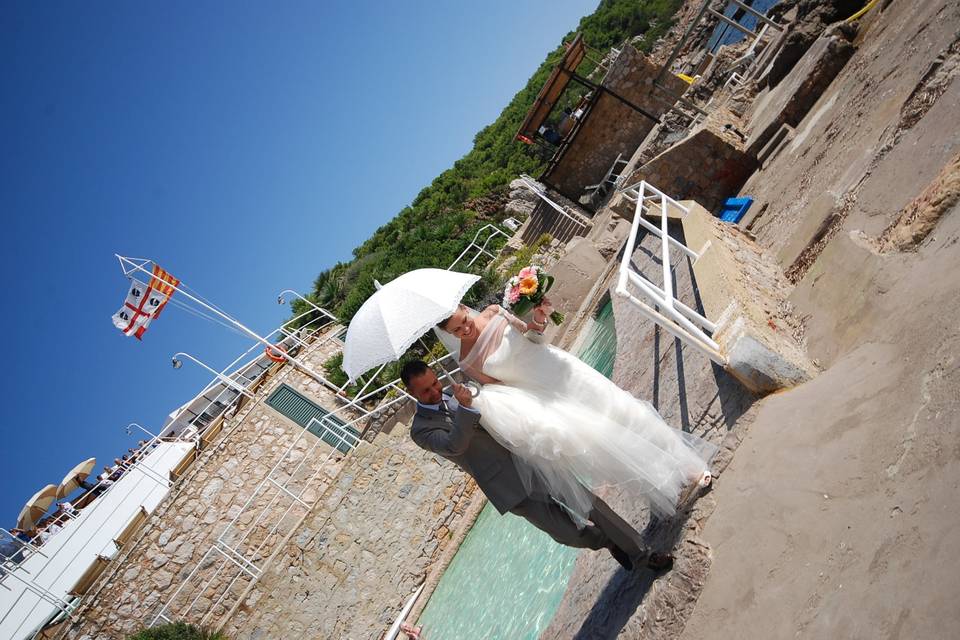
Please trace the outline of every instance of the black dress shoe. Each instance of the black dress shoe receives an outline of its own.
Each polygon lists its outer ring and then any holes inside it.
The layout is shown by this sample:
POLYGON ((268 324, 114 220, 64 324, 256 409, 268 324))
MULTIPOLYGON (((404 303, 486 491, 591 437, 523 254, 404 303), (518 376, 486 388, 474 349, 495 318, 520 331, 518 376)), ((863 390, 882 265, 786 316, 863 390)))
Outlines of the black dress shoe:
POLYGON ((674 557, 671 553, 654 552, 649 555, 647 559, 647 567, 655 571, 665 571, 670 569, 673 567, 674 557))
POLYGON ((627 571, 633 571, 635 567, 630 557, 626 552, 615 545, 610 545, 608 548, 614 559, 627 571))

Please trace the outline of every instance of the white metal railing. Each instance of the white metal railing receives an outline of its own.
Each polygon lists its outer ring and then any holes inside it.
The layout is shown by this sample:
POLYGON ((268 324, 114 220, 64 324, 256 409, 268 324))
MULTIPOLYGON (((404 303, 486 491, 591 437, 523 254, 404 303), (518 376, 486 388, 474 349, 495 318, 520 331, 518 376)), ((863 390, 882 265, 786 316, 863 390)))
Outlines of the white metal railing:
MULTIPOLYGON (((338 444, 331 445, 318 437, 300 456, 298 463, 293 458, 304 435, 316 424, 334 435, 339 443, 353 451, 362 441, 348 429, 398 403, 410 399, 400 380, 396 379, 358 396, 319 419, 315 418, 299 432, 198 562, 149 622, 149 626, 188 617, 203 597, 217 597, 202 614, 197 624, 205 625, 213 612, 224 603, 240 580, 247 579, 247 587, 260 578, 274 550, 284 537, 279 529, 296 509, 298 519, 304 517, 312 504, 304 499, 307 492, 316 486, 318 478, 339 450, 338 444), (398 393, 395 397, 381 400, 374 408, 367 410, 362 403, 392 389, 398 393), (319 459, 312 456, 321 443, 330 447, 325 458, 319 459), (174 614, 172 609, 180 598, 188 602, 174 614), (349 418, 342 426, 331 419, 349 418), (307 465, 305 474, 300 474, 309 462, 317 463, 312 470, 307 465), (282 503, 285 499, 289 504, 284 508, 282 503), (199 575, 206 569, 205 579, 199 575), (215 584, 224 575, 219 586, 215 584)), ((448 354, 430 363, 436 366, 454 355, 448 354)))
POLYGON ((579 215, 573 215, 569 212, 561 205, 551 199, 538 183, 529 176, 521 173, 520 178, 528 189, 567 219, 569 223, 577 227, 582 231, 589 227, 589 223, 581 218, 579 215))
MULTIPOLYGON (((63 528, 55 533, 43 544, 35 537, 28 546, 41 546, 34 552, 44 559, 38 564, 34 562, 29 571, 25 565, 33 553, 18 559, 18 565, 11 568, 8 575, 17 580, 26 590, 39 598, 32 606, 27 603, 21 607, 19 595, 14 606, 0 613, 0 624, 6 623, 12 614, 32 616, 42 600, 60 611, 59 616, 71 616, 79 604, 80 599, 64 592, 71 583, 57 584, 73 564, 63 564, 61 550, 77 538, 84 546, 100 544, 95 553, 96 557, 113 558, 118 548, 114 539, 94 541, 104 529, 108 530, 116 524, 115 516, 122 506, 122 502, 114 501, 112 507, 101 499, 112 494, 120 480, 108 484, 101 481, 89 491, 104 490, 79 509, 82 513, 70 517, 63 528), (99 509, 99 523, 92 527, 76 525, 73 521, 85 516, 96 518, 95 512, 99 509), (51 544, 55 549, 49 556, 44 550, 51 544), (109 508, 109 512, 104 512, 103 508, 109 508)), ((146 462, 146 457, 157 447, 158 439, 154 438, 142 448, 142 455, 123 464, 123 476, 130 475, 135 469, 140 471, 134 485, 138 487, 144 483, 161 486, 169 490, 170 482, 152 470, 146 462)), ((23 619, 19 624, 16 637, 32 637, 43 625, 29 632, 25 636, 19 635, 27 619, 23 619)))
POLYGON ((487 255, 491 260, 497 256, 487 250, 487 246, 496 236, 501 235, 509 240, 510 236, 494 224, 486 224, 477 231, 472 241, 451 264, 447 269, 448 271, 453 269, 456 264, 462 260, 471 249, 476 249, 477 253, 473 257, 466 265, 468 267, 472 266, 482 255, 487 255), (488 232, 486 239, 482 244, 478 244, 479 236, 486 231, 488 232))
MULTIPOLYGON (((220 415, 225 413, 239 401, 241 394, 222 382, 221 377, 233 380, 246 389, 253 387, 270 369, 259 366, 264 354, 255 352, 262 351, 262 343, 256 342, 220 371, 194 399, 181 407, 172 417, 171 424, 175 424, 182 413, 188 411, 196 400, 211 390, 221 386, 219 391, 186 425, 193 428, 194 434, 193 439, 197 443, 206 424, 197 424, 204 420, 211 421, 220 415), (210 412, 216 405, 221 405, 215 412, 210 412)), ((286 329, 287 325, 307 315, 313 311, 308 311, 292 318, 265 336, 269 340, 280 338, 279 343, 289 349, 302 348, 308 344, 304 339, 315 335, 331 326, 337 320, 328 312, 324 311, 324 316, 315 319, 293 331, 286 329)), ((345 328, 338 331, 330 331, 318 344, 335 339, 345 328)), ((338 388, 331 382, 325 380, 325 387, 334 390, 338 388)))
POLYGON ((622 256, 616 293, 632 302, 643 316, 654 322, 679 339, 699 350, 715 362, 722 365, 726 363, 718 345, 708 334, 716 332, 716 325, 705 317, 676 298, 671 270, 672 266, 670 255, 671 246, 695 262, 707 247, 702 248, 698 253, 670 236, 668 232, 669 209, 673 208, 685 215, 689 213, 687 208, 646 182, 641 182, 621 190, 625 197, 636 204, 634 217, 629 236, 622 256), (632 258, 641 226, 661 240, 662 286, 658 286, 632 267, 632 258), (645 220, 643 215, 660 216, 660 228, 645 220))
MULTIPOLYGON (((227 366, 190 402, 181 407, 168 424, 174 425, 182 413, 192 408, 197 412, 177 436, 163 436, 169 429, 160 430, 161 435, 153 436, 127 460, 121 461, 117 470, 107 478, 101 480, 78 500, 77 505, 89 495, 94 495, 78 509, 91 509, 124 476, 138 468, 148 478, 166 487, 173 485, 169 478, 161 477, 142 462, 161 440, 189 442, 198 448, 205 426, 229 410, 244 396, 232 385, 223 384, 224 377, 247 389, 257 383, 270 368, 261 366, 264 355, 260 353, 240 364, 252 351, 262 349, 262 344, 256 343, 227 366), (216 387, 220 390, 200 408, 194 402, 216 387)), ((63 600, 35 581, 32 576, 25 574, 22 565, 33 552, 44 555, 39 548, 42 544, 36 537, 31 542, 23 545, 22 550, 31 553, 17 553, 9 557, 1 557, 0 588, 7 588, 1 584, 8 579, 17 580, 28 590, 60 611, 62 615, 70 615, 81 599, 63 600)), ((308 344, 305 339, 330 326, 335 319, 327 311, 319 317, 294 331, 286 329, 286 325, 304 315, 297 316, 266 335, 270 340, 279 339, 286 349, 302 348, 308 344), (313 327, 318 321, 321 326, 313 327)), ((63 531, 51 535, 71 537, 76 533, 75 527, 64 527, 63 531)), ((101 555, 111 557, 116 551, 116 546, 111 543, 109 549, 103 549, 101 555)), ((336 337, 339 332, 331 331, 317 345, 336 337)), ((65 516, 72 519, 69 513, 50 520, 58 522, 65 516)))
MULTIPOLYGON (((140 470, 145 477, 168 487, 171 483, 154 472, 142 462, 158 443, 157 438, 153 438, 140 448, 135 458, 121 462, 118 466, 119 476, 115 479, 109 478, 100 480, 76 501, 77 505, 84 501, 82 506, 74 506, 74 513, 65 512, 49 516, 45 521, 45 527, 55 523, 60 529, 50 534, 50 538, 65 536, 69 538, 76 534, 76 528, 66 526, 79 517, 80 511, 91 508, 123 476, 134 470, 140 470), (83 500, 88 496, 95 493, 90 500, 83 500)), ((19 575, 20 572, 29 575, 22 566, 34 552, 43 557, 49 562, 50 558, 40 550, 46 543, 39 532, 27 542, 20 542, 21 551, 11 557, 2 556, 5 574, 0 576, 0 587, 7 576, 11 576, 26 585, 27 588, 64 611, 65 601, 50 594, 46 588, 36 583, 33 578, 19 575)), ((7 530, 0 529, 3 534, 13 537, 7 530)))

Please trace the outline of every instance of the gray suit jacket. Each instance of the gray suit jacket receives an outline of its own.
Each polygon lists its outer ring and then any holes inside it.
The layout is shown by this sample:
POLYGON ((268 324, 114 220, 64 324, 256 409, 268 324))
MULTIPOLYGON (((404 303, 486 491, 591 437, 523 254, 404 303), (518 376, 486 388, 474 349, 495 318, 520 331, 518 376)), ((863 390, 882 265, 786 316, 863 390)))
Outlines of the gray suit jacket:
POLYGON ((441 456, 453 462, 476 480, 477 484, 497 510, 502 514, 512 509, 530 495, 520 478, 516 467, 523 464, 479 426, 480 414, 457 407, 454 412, 436 411, 418 404, 411 428, 411 436, 418 446, 441 456))

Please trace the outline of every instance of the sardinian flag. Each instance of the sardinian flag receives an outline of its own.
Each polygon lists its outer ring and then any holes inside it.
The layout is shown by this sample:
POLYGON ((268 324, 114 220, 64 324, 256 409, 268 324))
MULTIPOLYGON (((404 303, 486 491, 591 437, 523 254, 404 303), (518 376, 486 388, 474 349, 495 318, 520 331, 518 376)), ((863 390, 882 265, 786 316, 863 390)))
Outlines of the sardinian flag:
MULTIPOLYGON (((132 278, 130 288, 123 306, 112 316, 113 324, 127 336, 133 336, 140 340, 150 323, 157 315, 169 299, 169 295, 160 290, 132 278)), ((169 284, 162 289, 172 291, 169 281, 165 281, 169 284)), ((150 284, 157 280, 156 272, 150 284)))
POLYGON ((150 288, 154 291, 164 296, 164 300, 159 306, 153 314, 153 318, 158 317, 166 303, 176 290, 176 288, 180 281, 167 271, 155 264, 153 267, 150 288))

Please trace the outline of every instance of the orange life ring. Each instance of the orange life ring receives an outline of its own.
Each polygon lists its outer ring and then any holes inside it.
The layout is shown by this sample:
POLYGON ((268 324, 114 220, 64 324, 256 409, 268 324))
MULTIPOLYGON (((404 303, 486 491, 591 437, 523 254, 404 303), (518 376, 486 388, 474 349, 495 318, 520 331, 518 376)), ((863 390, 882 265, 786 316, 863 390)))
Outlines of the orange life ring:
POLYGON ((264 352, 269 359, 274 362, 283 362, 286 360, 285 355, 278 355, 274 352, 279 352, 286 355, 287 351, 280 343, 265 347, 264 352))

